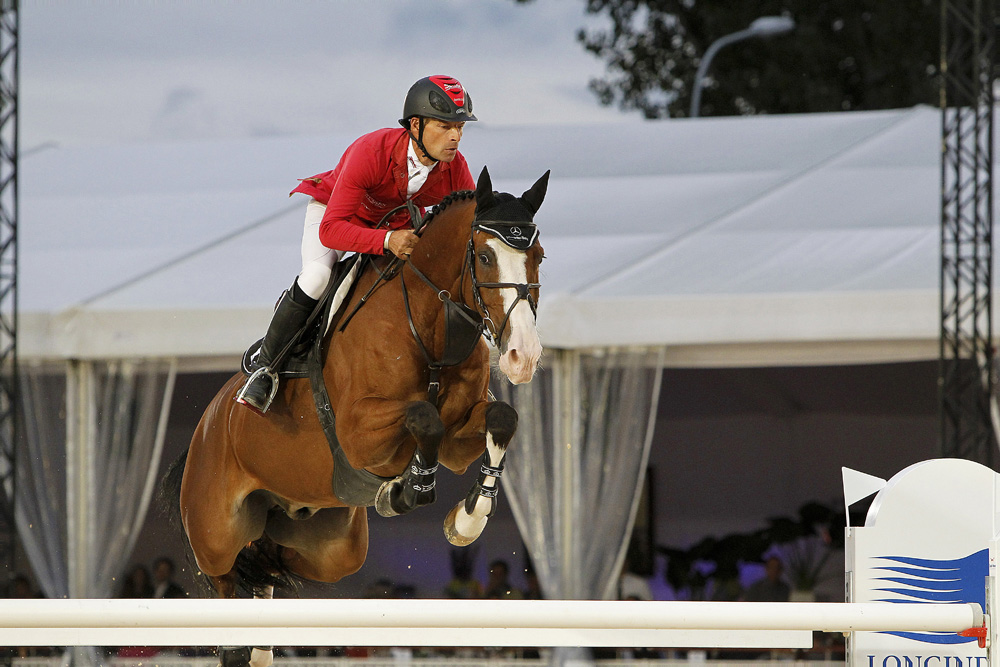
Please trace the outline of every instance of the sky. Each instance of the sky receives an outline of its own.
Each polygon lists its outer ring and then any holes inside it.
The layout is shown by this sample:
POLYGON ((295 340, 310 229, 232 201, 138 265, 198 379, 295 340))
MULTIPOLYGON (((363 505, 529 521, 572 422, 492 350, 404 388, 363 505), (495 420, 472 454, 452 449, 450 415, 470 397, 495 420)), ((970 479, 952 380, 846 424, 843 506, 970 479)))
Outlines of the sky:
POLYGON ((298 0, 294 2, 254 0, 23 0, 20 11, 20 137, 22 154, 50 145, 67 146, 172 140, 190 140, 368 131, 396 124, 407 88, 419 77, 443 73, 460 79, 471 95, 479 121, 493 125, 639 121, 638 116, 600 105, 587 87, 589 79, 603 74, 603 62, 585 51, 574 37, 582 26, 600 26, 607 20, 584 14, 584 0, 537 0, 525 5, 509 0, 298 0))

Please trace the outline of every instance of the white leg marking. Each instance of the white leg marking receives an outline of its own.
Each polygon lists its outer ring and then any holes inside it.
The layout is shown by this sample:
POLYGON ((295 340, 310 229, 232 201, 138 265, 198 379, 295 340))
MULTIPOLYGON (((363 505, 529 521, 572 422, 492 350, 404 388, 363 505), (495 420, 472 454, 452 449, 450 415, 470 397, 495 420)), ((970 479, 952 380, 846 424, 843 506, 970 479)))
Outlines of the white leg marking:
MULTIPOLYGON (((462 535, 469 537, 478 536, 484 529, 492 503, 490 499, 479 496, 476 501, 471 515, 466 512, 463 505, 462 509, 456 514, 455 523, 457 531, 462 535)), ((487 450, 490 467, 499 467, 502 463, 506 451, 495 444, 491 433, 487 431, 487 450)), ((495 488, 498 481, 497 476, 486 476, 483 486, 487 488, 495 488)))
POLYGON ((273 651, 256 648, 252 648, 251 655, 249 663, 250 667, 270 667, 273 662, 273 651))
MULTIPOLYGON (((249 663, 250 667, 270 667, 273 662, 273 650, 269 649, 252 648, 251 655, 249 663)), ((255 596, 259 599, 273 599, 273 586, 267 588, 261 596, 255 596)))

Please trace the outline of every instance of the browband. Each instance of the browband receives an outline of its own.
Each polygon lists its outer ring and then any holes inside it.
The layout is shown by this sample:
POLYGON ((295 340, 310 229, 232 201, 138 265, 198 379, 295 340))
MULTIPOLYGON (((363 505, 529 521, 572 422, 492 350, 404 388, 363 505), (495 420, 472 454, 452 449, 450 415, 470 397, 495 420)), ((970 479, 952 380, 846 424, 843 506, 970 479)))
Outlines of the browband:
POLYGON ((473 228, 492 234, 501 240, 507 245, 515 249, 524 251, 530 248, 536 241, 538 234, 537 226, 533 223, 501 221, 480 221, 473 224, 473 228))

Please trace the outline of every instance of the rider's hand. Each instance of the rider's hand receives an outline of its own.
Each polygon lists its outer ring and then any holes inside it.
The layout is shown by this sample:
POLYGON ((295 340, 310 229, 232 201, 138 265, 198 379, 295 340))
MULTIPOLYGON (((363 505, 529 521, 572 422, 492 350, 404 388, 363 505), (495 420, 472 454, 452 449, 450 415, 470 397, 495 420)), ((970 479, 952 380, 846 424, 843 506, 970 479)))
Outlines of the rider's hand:
POLYGON ((412 230, 403 229, 393 230, 388 239, 388 250, 393 253, 396 257, 403 259, 408 259, 419 238, 412 230))

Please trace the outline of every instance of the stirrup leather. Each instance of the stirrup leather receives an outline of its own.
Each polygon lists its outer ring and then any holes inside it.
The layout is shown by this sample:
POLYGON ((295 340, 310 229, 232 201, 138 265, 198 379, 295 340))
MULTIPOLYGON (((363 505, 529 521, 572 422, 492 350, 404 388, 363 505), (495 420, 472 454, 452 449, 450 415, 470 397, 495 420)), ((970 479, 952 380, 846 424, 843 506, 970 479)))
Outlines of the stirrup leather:
POLYGON ((267 366, 261 366, 251 374, 237 394, 235 400, 239 403, 250 406, 263 414, 268 410, 277 393, 279 386, 279 375, 267 366), (263 376, 267 376, 271 383, 269 394, 261 406, 247 396, 247 392, 251 385, 263 376))

